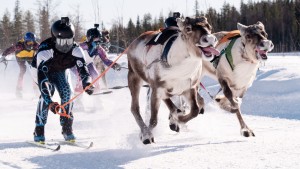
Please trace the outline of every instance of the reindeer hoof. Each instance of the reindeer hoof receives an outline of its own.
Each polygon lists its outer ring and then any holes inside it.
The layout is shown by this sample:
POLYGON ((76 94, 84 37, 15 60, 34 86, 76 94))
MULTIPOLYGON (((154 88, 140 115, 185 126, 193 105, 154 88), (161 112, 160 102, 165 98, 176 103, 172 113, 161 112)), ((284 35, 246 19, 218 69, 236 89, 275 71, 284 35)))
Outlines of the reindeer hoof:
POLYGON ((204 109, 202 107, 199 113, 200 114, 204 114, 204 109))
POLYGON ((147 139, 143 141, 143 144, 151 144, 151 143, 150 139, 147 139))
POLYGON ((241 133, 244 137, 255 137, 255 135, 252 130, 247 129, 243 129, 242 128, 241 133))
POLYGON ((150 133, 143 135, 141 132, 140 136, 140 140, 144 143, 142 144, 149 144, 154 143, 154 138, 152 134, 150 133))
POLYGON ((180 130, 179 126, 175 124, 170 124, 169 126, 172 131, 174 131, 179 132, 180 130))

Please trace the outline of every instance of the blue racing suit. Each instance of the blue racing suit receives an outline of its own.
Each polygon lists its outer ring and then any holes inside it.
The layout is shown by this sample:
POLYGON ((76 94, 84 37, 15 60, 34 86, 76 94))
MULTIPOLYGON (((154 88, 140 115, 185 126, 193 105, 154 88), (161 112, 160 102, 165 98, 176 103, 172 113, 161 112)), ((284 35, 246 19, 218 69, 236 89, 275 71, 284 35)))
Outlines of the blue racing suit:
MULTIPOLYGON (((37 68, 37 81, 41 94, 38 104, 36 114, 36 121, 35 119, 36 126, 43 126, 47 123, 48 109, 49 105, 53 102, 51 98, 53 96, 55 89, 57 90, 61 99, 61 105, 69 101, 71 97, 71 92, 70 85, 67 80, 66 69, 76 66, 80 76, 82 80, 82 83, 84 88, 91 83, 91 78, 88 72, 84 58, 84 54, 82 49, 75 42, 72 49, 67 53, 62 53, 57 50, 51 38, 49 38, 42 42, 39 48, 37 53, 34 58, 31 66, 37 68)), ((63 128, 66 126, 72 128, 73 119, 72 108, 72 102, 64 107, 67 114, 71 116, 71 118, 64 117, 60 116, 60 122, 63 128)))

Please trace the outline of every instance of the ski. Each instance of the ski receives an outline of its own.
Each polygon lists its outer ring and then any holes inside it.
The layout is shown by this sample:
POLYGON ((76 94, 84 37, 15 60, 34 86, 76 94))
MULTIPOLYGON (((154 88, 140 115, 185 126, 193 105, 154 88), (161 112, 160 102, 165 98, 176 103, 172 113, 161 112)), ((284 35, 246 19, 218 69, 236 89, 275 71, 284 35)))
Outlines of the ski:
POLYGON ((82 148, 86 149, 90 149, 93 145, 93 142, 88 143, 90 144, 85 144, 80 142, 66 141, 59 141, 60 144, 64 145, 68 145, 82 148))
MULTIPOLYGON (((109 89, 117 89, 128 88, 127 84, 126 86, 116 86, 108 88, 109 89)), ((149 85, 144 85, 141 87, 149 87, 149 85)))
POLYGON ((57 151, 60 150, 60 145, 56 143, 54 144, 45 143, 44 141, 44 143, 31 141, 27 141, 27 143, 28 143, 35 146, 42 148, 48 149, 53 151, 57 151))
POLYGON ((100 92, 92 94, 93 95, 98 95, 109 94, 113 92, 111 91, 103 91, 105 92, 100 92))

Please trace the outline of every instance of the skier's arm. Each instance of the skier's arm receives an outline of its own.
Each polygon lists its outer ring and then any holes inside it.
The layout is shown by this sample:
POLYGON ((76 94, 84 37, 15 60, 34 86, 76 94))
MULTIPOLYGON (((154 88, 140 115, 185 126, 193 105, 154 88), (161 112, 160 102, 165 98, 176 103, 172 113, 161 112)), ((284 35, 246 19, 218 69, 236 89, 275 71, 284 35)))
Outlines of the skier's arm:
POLYGON ((48 67, 47 66, 47 60, 46 62, 42 61, 38 67, 37 72, 38 79, 38 83, 39 89, 44 100, 48 105, 53 102, 51 98, 51 91, 49 84, 49 80, 47 76, 48 67))
MULTIPOLYGON (((84 89, 92 83, 92 79, 88 71, 84 57, 84 53, 81 47, 77 47, 75 48, 74 48, 72 53, 73 55, 76 59, 76 67, 80 77, 82 81, 82 83, 83 89, 84 89)), ((92 94, 93 90, 94 87, 92 85, 89 90, 85 91, 89 94, 92 94)))
POLYGON ((112 61, 111 60, 107 58, 107 55, 104 49, 99 45, 97 51, 98 55, 102 61, 103 61, 106 66, 109 66, 114 62, 112 61))
POLYGON ((2 55, 4 58, 8 55, 16 51, 16 49, 17 49, 15 45, 13 46, 12 46, 6 49, 2 54, 2 55))
MULTIPOLYGON (((104 63, 105 65, 110 66, 113 62, 113 61, 107 58, 107 54, 104 49, 103 49, 100 45, 97 50, 98 54, 98 55, 104 63)), ((121 70, 121 66, 117 63, 115 63, 112 67, 113 69, 119 71, 121 70)))
POLYGON ((49 62, 53 55, 51 52, 52 51, 45 50, 43 51, 39 51, 41 52, 37 53, 37 72, 38 84, 41 94, 41 95, 46 103, 49 104, 53 102, 51 98, 52 94, 50 90, 52 89, 49 89, 53 86, 49 86, 49 80, 47 76, 48 70, 49 70, 48 65, 49 62))

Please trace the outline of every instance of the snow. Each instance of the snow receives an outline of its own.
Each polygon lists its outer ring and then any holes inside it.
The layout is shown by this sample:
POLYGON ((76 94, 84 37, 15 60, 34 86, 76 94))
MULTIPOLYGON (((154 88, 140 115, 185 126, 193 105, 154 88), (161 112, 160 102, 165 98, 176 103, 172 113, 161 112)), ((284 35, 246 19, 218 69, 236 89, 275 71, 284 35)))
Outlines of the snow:
MULTIPOLYGON (((34 93, 32 87, 32 82, 29 72, 25 74, 24 99, 17 99, 15 95, 15 88, 18 71, 18 67, 15 61, 10 62, 5 73, 3 64, 0 65, 0 115, 0 168, 62 168, 66 169, 85 168, 103 168, 107 169, 114 168, 205 168, 210 169, 223 168, 237 169, 300 168, 300 103, 300 59, 299 55, 279 54, 273 54, 266 62, 261 64, 256 79, 244 98, 242 108, 245 122, 254 132, 257 137, 247 138, 240 136, 240 128, 236 116, 220 109, 212 101, 203 89, 200 94, 205 98, 205 113, 192 120, 182 127, 180 133, 176 133, 170 130, 168 124, 168 111, 165 105, 161 104, 158 124, 153 133, 156 144, 143 145, 139 138, 139 129, 130 111, 130 94, 128 88, 113 90, 112 94, 93 96, 83 95, 82 99, 85 107, 85 111, 74 111, 75 118, 73 128, 78 141, 87 143, 92 140, 95 146, 88 150, 76 147, 65 145, 57 152, 32 146, 25 141, 33 139, 33 131, 35 124, 35 114, 38 98, 34 93)), ((46 128, 46 141, 62 140, 61 129, 59 122, 59 116, 49 112, 46 128)), ((122 69, 121 73, 113 70, 108 71, 107 80, 110 87, 121 85, 127 85, 127 69, 122 69)), ((202 82, 211 94, 217 93, 219 85, 214 81, 207 78, 202 82)), ((146 88, 142 88, 140 97, 141 103, 140 107, 144 118, 149 118, 145 113, 146 99, 146 88)), ((118 62, 127 67, 126 56, 122 56, 118 62)), ((115 58, 115 54, 110 57, 115 58)))

